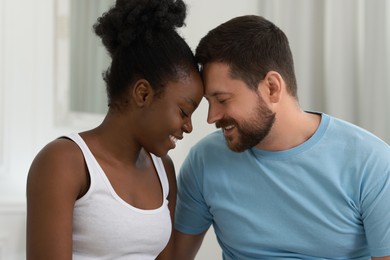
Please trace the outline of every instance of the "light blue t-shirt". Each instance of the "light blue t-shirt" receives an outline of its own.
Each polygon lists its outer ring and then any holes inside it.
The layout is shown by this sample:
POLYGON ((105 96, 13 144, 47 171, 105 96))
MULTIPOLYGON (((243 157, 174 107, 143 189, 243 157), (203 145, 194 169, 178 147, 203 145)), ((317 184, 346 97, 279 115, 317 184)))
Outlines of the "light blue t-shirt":
POLYGON ((273 152, 253 148, 240 153, 233 152, 228 147, 220 130, 209 135, 192 148, 181 169, 178 178, 178 197, 175 224, 176 229, 186 234, 198 234, 213 226, 225 259, 369 259, 369 256, 381 256, 390 255, 390 147, 384 142, 370 133, 356 126, 322 113, 321 123, 315 134, 306 142, 290 150, 273 152))

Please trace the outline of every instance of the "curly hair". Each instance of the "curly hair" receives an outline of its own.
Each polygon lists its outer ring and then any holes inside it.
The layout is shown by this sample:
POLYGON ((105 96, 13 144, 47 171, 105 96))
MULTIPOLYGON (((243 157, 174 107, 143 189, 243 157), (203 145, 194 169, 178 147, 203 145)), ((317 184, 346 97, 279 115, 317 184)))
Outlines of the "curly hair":
POLYGON ((147 79, 158 95, 163 92, 166 82, 177 80, 188 75, 190 71, 198 69, 193 53, 183 38, 178 34, 177 29, 185 25, 184 21, 186 17, 186 4, 181 0, 117 0, 114 6, 101 16, 93 26, 95 33, 100 37, 112 60, 111 65, 103 75, 106 85, 109 106, 120 99, 127 90, 131 84, 142 78, 147 79))

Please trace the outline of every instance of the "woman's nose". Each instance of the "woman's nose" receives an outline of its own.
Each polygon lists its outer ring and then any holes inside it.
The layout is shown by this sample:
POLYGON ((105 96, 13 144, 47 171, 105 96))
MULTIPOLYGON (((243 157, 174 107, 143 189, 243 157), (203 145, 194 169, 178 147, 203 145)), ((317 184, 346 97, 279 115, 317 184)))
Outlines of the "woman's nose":
POLYGON ((192 123, 191 121, 191 117, 183 126, 183 131, 186 133, 191 133, 193 129, 192 123))

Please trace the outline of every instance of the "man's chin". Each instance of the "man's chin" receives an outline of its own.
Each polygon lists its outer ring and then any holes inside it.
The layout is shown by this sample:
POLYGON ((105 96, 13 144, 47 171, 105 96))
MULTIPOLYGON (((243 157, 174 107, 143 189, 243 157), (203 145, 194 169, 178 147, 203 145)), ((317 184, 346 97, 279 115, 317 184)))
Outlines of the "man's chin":
POLYGON ((241 146, 243 145, 240 145, 240 143, 235 142, 231 140, 226 139, 226 143, 230 150, 234 151, 232 152, 236 152, 238 153, 242 152, 246 150, 247 149, 241 146))

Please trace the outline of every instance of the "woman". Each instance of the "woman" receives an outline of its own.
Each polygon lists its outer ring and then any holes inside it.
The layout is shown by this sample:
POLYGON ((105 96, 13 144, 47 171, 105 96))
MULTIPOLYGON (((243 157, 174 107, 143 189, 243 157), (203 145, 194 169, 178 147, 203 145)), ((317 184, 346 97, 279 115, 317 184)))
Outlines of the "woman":
POLYGON ((61 137, 47 144, 36 156, 29 171, 27 185, 27 259, 171 259, 171 249, 173 240, 171 236, 176 196, 176 184, 174 167, 167 153, 184 134, 192 131, 191 115, 197 107, 203 95, 203 87, 196 62, 189 47, 175 29, 183 25, 186 14, 186 6, 181 0, 118 0, 111 9, 100 17, 94 27, 95 32, 101 39, 112 59, 111 65, 105 74, 109 109, 103 122, 94 129, 61 137))

